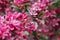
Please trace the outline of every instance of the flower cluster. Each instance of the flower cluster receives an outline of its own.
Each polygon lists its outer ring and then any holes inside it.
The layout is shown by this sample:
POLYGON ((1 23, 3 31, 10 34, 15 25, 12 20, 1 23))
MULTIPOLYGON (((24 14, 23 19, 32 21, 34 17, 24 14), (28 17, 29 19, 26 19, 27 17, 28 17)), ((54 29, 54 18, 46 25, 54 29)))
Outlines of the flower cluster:
MULTIPOLYGON (((0 38, 4 39, 14 37, 14 39, 13 40, 16 38, 17 39, 18 38, 20 38, 24 36, 24 35, 28 35, 30 34, 26 34, 30 32, 29 31, 35 30, 34 22, 32 22, 30 17, 28 16, 29 15, 23 12, 21 13, 15 12, 13 13, 9 12, 7 13, 6 14, 6 15, 0 17, 0 38), (25 33, 26 31, 27 33, 25 33)), ((20 39, 18 39, 18 40, 19 40, 20 39)))
POLYGON ((60 7, 57 7, 57 4, 59 4, 59 1, 55 2, 55 0, 0 0, 0 40, 56 40, 54 39, 59 40, 60 38, 60 31, 59 33, 60 29, 60 11, 59 13, 60 7))

